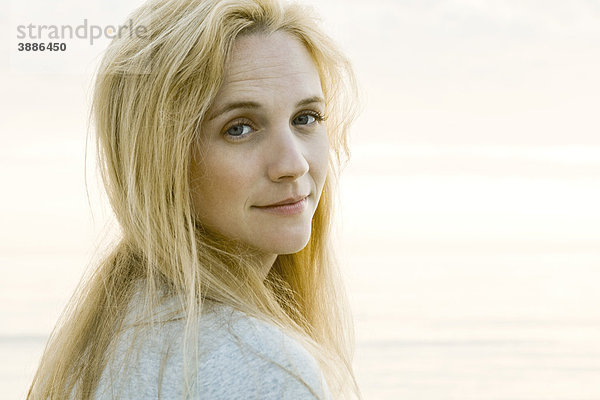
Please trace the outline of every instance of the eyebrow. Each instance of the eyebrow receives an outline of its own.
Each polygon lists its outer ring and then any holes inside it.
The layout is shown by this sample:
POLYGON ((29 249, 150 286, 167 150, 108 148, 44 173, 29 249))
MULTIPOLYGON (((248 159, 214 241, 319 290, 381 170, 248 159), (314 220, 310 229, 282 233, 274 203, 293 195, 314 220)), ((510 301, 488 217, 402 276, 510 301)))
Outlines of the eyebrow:
MULTIPOLYGON (((258 109, 262 107, 259 103, 251 101, 241 101, 239 102, 234 102, 227 104, 217 111, 209 116, 208 121, 212 120, 225 113, 238 109, 258 109)), ((296 104, 296 108, 297 107, 305 106, 310 104, 319 103, 323 104, 325 103, 324 99, 320 96, 313 96, 304 99, 300 101, 296 104)))

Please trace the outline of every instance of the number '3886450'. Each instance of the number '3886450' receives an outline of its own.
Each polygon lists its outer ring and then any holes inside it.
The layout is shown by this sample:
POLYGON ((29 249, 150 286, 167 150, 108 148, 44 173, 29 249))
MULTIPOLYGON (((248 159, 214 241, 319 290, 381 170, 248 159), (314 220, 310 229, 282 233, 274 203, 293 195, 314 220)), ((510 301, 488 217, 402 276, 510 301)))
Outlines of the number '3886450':
POLYGON ((33 43, 25 42, 27 43, 19 42, 18 45, 18 51, 66 51, 66 43, 51 42, 45 43, 39 43, 35 42, 33 43))

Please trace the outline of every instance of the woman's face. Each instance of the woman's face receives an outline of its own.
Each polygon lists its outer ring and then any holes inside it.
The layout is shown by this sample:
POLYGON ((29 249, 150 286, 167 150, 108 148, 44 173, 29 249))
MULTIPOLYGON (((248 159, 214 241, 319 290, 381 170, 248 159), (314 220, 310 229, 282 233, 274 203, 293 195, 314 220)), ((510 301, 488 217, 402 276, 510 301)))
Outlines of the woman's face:
POLYGON ((193 200, 198 219, 206 227, 224 236, 244 243, 266 255, 287 254, 297 252, 306 246, 311 233, 311 221, 319 200, 326 177, 328 164, 328 136, 323 122, 324 102, 319 73, 308 51, 297 39, 287 33, 277 32, 270 35, 256 33, 237 38, 225 69, 224 82, 201 126, 202 152, 195 155, 192 165, 193 200))

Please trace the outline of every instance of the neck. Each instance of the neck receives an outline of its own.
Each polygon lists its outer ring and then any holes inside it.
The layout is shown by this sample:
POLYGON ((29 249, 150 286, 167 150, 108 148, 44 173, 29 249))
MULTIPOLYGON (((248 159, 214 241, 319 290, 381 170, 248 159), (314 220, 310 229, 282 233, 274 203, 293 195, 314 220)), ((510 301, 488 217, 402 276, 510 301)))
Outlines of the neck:
POLYGON ((274 263, 277 258, 277 254, 255 254, 253 256, 257 262, 259 266, 260 270, 259 269, 260 276, 263 281, 266 277, 274 264, 274 263))

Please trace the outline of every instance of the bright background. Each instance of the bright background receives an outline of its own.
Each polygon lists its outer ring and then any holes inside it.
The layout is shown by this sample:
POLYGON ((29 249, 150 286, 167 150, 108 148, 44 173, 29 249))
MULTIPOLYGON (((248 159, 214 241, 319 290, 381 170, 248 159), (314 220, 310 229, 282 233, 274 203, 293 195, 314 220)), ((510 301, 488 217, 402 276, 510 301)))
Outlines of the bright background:
MULTIPOLYGON (((546 399, 577 400, 600 399, 600 59, 600 2, 592 0, 549 1, 401 0, 312 0, 329 30, 353 60, 364 91, 364 110, 353 131, 353 157, 342 182, 341 256, 355 315, 357 334, 356 373, 366 399, 546 399)), ((0 199, 0 399, 22 399, 47 337, 99 243, 105 241, 108 210, 101 202, 92 160, 87 159, 90 202, 86 196, 84 176, 87 118, 93 71, 107 41, 66 40, 70 50, 61 54, 25 54, 15 51, 17 24, 89 24, 121 24, 140 1, 70 1, 12 0, 0 16, 1 119, 0 174, 3 189, 0 199)))

